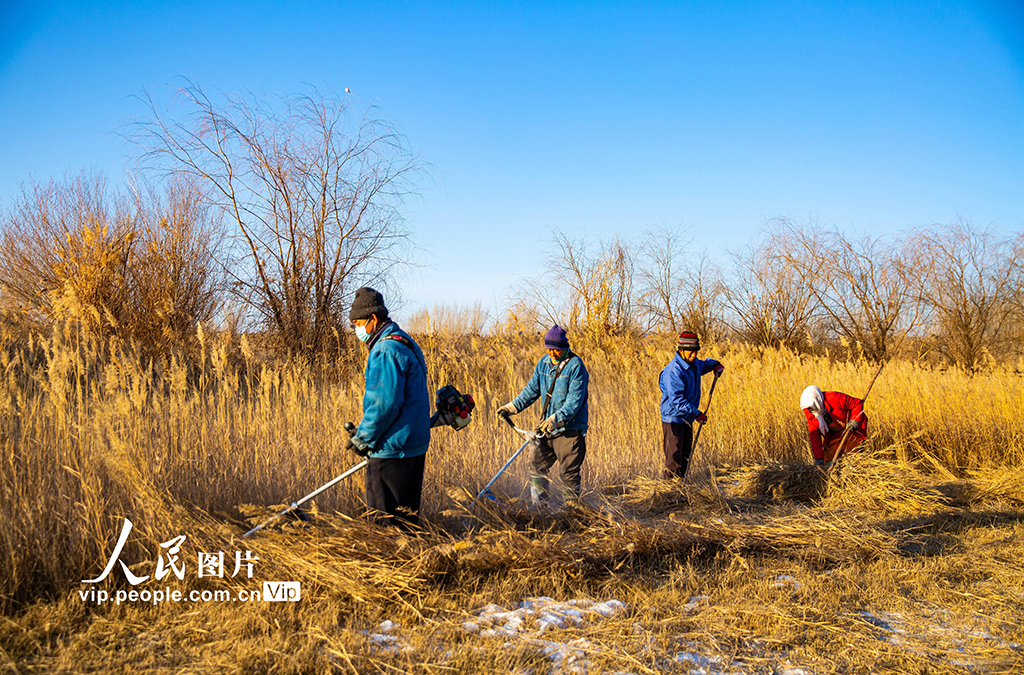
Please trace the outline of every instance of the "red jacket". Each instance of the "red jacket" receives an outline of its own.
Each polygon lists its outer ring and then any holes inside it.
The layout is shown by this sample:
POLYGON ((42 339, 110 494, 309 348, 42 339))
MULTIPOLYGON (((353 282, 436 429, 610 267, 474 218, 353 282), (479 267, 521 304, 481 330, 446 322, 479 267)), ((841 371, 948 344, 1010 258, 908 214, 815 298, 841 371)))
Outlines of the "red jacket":
POLYGON ((849 451, 864 441, 867 436, 866 432, 867 418, 863 411, 863 403, 861 399, 855 398, 840 392, 824 391, 823 395, 825 406, 824 416, 829 428, 823 432, 819 428, 819 420, 809 409, 803 409, 807 421, 812 453, 815 459, 825 459, 830 461, 834 459, 847 424, 855 420, 859 422, 859 428, 849 433, 844 451, 849 451))

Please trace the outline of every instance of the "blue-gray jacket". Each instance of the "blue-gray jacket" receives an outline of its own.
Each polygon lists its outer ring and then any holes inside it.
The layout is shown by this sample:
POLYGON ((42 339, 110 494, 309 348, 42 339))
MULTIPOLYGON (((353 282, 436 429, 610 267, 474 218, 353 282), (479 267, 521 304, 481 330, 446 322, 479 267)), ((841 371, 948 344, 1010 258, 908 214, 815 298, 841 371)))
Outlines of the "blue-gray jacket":
MULTIPOLYGON (((557 379, 545 416, 556 415, 556 425, 568 430, 587 431, 589 421, 588 398, 589 375, 580 357, 570 352, 566 357, 568 361, 557 379)), ((520 413, 541 397, 542 407, 557 367, 546 354, 539 361, 530 380, 519 395, 512 402, 520 413)))
POLYGON ((714 369, 720 363, 713 359, 702 360, 696 358, 693 364, 687 363, 678 353, 661 372, 659 378, 659 385, 662 392, 661 405, 661 414, 663 422, 692 424, 698 414, 701 394, 700 377, 714 369))
POLYGON ((357 436, 368 443, 371 448, 369 456, 376 458, 392 458, 415 457, 426 453, 430 438, 430 400, 427 387, 425 361, 421 350, 408 334, 392 322, 384 326, 371 342, 365 370, 365 392, 363 400, 363 417, 356 431, 357 436), (387 336, 399 336, 408 341, 408 345, 387 336))

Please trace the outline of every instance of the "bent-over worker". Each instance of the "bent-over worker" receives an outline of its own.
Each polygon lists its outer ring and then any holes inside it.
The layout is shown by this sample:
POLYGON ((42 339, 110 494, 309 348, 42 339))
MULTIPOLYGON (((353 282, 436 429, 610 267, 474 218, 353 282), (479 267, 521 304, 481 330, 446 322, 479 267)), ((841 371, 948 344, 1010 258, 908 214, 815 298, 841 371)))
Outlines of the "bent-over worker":
POLYGON ((808 424, 809 439, 815 465, 830 468, 832 463, 845 452, 849 452, 863 443, 866 439, 867 418, 864 413, 862 400, 837 391, 823 391, 816 386, 810 385, 801 393, 800 404, 808 424), (839 446, 848 426, 851 429, 841 450, 839 446))

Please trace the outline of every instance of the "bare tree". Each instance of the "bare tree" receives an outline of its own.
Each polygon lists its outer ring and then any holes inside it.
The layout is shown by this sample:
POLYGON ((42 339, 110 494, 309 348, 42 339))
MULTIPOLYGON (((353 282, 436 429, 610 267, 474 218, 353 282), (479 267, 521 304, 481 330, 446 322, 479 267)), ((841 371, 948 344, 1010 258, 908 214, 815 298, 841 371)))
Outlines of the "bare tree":
POLYGON ((640 250, 640 261, 637 267, 637 277, 639 281, 638 309, 643 318, 643 328, 678 332, 684 328, 696 331, 702 338, 713 340, 722 333, 723 284, 720 272, 704 251, 695 260, 687 257, 687 247, 690 242, 681 228, 663 228, 646 232, 640 250))
POLYGON ((1002 347, 1009 336, 1007 330, 1015 311, 1020 308, 1020 296, 1024 289, 1020 258, 1022 247, 1020 238, 1014 240, 999 234, 993 227, 982 228, 961 217, 949 224, 933 226, 915 233, 913 242, 925 264, 923 278, 922 296, 934 318, 934 328, 940 350, 950 361, 968 368, 975 368, 986 352, 991 353, 1002 347))
POLYGON ((133 290, 130 301, 132 314, 146 328, 133 331, 144 341, 153 345, 170 345, 195 332, 196 324, 210 322, 219 306, 223 288, 221 275, 211 257, 218 246, 216 228, 202 194, 195 184, 179 178, 167 181, 162 192, 151 186, 144 186, 135 194, 139 219, 133 252, 134 260, 128 271, 129 285, 133 290))
POLYGON ((554 249, 546 260, 546 273, 541 279, 526 281, 524 292, 538 306, 540 318, 547 323, 562 322, 571 327, 591 333, 595 337, 637 329, 634 296, 634 253, 617 238, 609 242, 592 243, 583 238, 573 239, 557 229, 553 235, 554 249))
POLYGON ((797 273, 789 265, 781 265, 771 251, 770 241, 763 238, 749 248, 732 254, 734 266, 734 277, 725 290, 725 302, 734 314, 734 330, 740 338, 757 345, 779 347, 802 351, 810 348, 817 329, 816 303, 797 273))
POLYGON ((796 272, 805 288, 828 318, 832 330, 853 344, 858 344, 869 359, 882 360, 886 357, 897 336, 904 335, 916 326, 921 314, 916 292, 916 272, 900 241, 866 236, 859 239, 851 239, 836 229, 811 225, 800 226, 785 219, 776 219, 771 225, 771 255, 779 266, 787 266, 796 272))
POLYGON ((692 263, 687 266, 685 286, 689 301, 683 314, 683 326, 696 331, 702 338, 713 342, 726 334, 727 328, 723 318, 725 310, 725 285, 721 270, 709 257, 706 251, 702 251, 692 263))
POLYGON ((313 353, 324 350, 347 325, 345 309, 355 286, 381 282, 392 266, 402 263, 409 235, 400 210, 422 168, 392 125, 374 116, 374 109, 356 121, 345 101, 314 89, 307 95, 286 97, 222 96, 215 101, 192 81, 178 91, 183 116, 175 120, 160 110, 150 96, 145 97, 152 117, 131 124, 128 134, 142 147, 144 160, 151 166, 195 179, 202 185, 210 205, 230 224, 234 243, 224 262, 233 280, 232 291, 250 305, 267 326, 274 330, 290 352, 313 353))
POLYGON ((1010 329, 1008 344, 1013 349, 1007 350, 1019 357, 1024 355, 1024 231, 1020 231, 1014 238, 1012 244, 1012 256, 1013 264, 1011 273, 1018 282, 1017 290, 1011 297, 1012 313, 1010 319, 1010 329))
POLYGON ((682 325, 686 299, 685 278, 685 252, 690 240, 685 238, 683 229, 663 227, 646 233, 640 251, 642 259, 637 275, 641 285, 638 301, 640 310, 644 317, 644 329, 657 328, 679 333, 682 325))

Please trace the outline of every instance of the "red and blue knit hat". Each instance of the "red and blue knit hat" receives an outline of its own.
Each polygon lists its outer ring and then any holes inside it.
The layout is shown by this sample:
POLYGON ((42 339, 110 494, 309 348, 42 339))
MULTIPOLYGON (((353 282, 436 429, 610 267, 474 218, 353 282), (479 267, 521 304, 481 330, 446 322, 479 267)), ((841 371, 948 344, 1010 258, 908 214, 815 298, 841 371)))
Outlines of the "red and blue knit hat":
POLYGON ((697 334, 694 332, 685 331, 680 333, 677 344, 677 351, 699 351, 701 346, 697 334))

